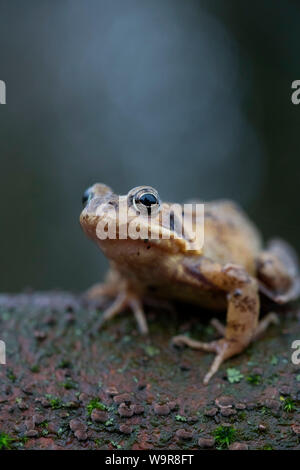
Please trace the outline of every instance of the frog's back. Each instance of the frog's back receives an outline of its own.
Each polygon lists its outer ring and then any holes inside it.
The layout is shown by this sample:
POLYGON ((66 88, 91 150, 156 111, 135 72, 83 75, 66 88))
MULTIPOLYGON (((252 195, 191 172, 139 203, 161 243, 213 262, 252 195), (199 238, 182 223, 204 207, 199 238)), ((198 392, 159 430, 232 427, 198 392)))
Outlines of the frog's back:
POLYGON ((221 264, 232 263, 244 266, 249 273, 255 275, 255 260, 262 246, 261 236, 254 225, 240 207, 236 203, 226 200, 221 200, 204 204, 205 212, 204 248, 203 255, 221 264))

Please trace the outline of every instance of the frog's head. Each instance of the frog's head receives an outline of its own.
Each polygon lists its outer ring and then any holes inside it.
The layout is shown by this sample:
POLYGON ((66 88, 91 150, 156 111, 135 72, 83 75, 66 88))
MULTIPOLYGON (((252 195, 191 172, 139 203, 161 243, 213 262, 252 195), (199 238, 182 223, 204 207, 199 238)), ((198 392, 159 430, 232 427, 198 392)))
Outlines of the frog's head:
POLYGON ((131 189, 126 195, 120 196, 114 193, 111 188, 103 184, 96 183, 85 191, 82 200, 84 208, 80 216, 80 222, 83 229, 88 236, 97 243, 109 258, 116 258, 126 249, 129 253, 142 246, 152 247, 172 253, 182 253, 189 249, 189 236, 180 236, 178 232, 177 216, 182 215, 182 207, 178 204, 162 203, 158 193, 155 189, 149 186, 141 186, 131 189), (177 209, 170 211, 170 207, 177 209))

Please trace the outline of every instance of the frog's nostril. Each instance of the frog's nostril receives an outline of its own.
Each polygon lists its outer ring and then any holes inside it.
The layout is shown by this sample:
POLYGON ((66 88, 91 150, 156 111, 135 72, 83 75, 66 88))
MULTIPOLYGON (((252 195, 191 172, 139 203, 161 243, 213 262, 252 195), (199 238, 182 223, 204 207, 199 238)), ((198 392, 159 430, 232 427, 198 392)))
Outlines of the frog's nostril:
POLYGON ((90 187, 84 191, 82 198, 82 202, 83 206, 87 204, 87 203, 93 196, 92 188, 90 187))

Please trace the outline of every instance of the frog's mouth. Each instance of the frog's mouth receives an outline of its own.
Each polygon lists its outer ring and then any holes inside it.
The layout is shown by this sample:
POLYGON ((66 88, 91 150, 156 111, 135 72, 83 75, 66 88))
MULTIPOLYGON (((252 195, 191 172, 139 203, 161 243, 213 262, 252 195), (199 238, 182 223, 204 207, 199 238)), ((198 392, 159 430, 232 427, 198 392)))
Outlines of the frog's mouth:
POLYGON ((102 205, 107 203, 110 199, 113 194, 112 189, 104 184, 96 183, 85 191, 82 198, 82 202, 84 207, 80 215, 80 223, 84 231, 92 240, 95 236, 96 228, 99 221, 98 209, 102 205))

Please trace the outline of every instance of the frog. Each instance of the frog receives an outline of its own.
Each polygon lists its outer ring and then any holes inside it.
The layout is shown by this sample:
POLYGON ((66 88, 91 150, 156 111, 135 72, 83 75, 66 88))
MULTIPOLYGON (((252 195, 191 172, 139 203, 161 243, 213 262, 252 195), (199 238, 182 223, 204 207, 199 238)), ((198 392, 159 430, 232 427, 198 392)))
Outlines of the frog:
MULTIPOLYGON (((264 245, 262 237, 258 229, 238 204, 230 200, 221 199, 203 203, 203 225, 204 241, 202 245, 191 245, 189 234, 179 234, 174 220, 167 223, 158 216, 162 208, 167 209, 172 207, 172 203, 162 202, 156 189, 150 186, 141 186, 130 189, 121 199, 131 213, 121 227, 120 220, 120 196, 105 184, 95 183, 84 192, 82 200, 84 206, 80 215, 80 225, 88 237, 97 244, 109 261, 110 267, 105 282, 94 285, 86 294, 89 299, 108 297, 112 302, 100 317, 99 328, 128 308, 133 312, 141 335, 147 335, 149 331, 143 300, 148 296, 160 302, 179 301, 186 305, 195 305, 200 317, 203 311, 211 312, 211 322, 220 338, 207 342, 200 341, 184 334, 174 336, 171 341, 177 347, 188 347, 215 355, 209 370, 204 374, 203 383, 208 384, 223 362, 241 353, 264 333, 270 325, 279 323, 278 314, 271 311, 260 320, 261 297, 266 296, 275 305, 282 305, 298 299, 300 292, 299 264, 295 250, 281 238, 272 239, 264 245), (123 237, 121 229, 132 222, 139 216, 140 229, 147 229, 144 237, 123 237), (99 237, 99 223, 103 226, 113 221, 115 225, 114 237, 99 237), (216 313, 226 311, 226 326, 217 318, 216 313), (151 218, 151 232, 149 237, 149 228, 151 218)), ((185 204, 178 205, 184 214, 185 204)), ((195 211, 193 202, 191 212, 195 211)), ((197 225, 197 217, 193 223, 197 225)))

